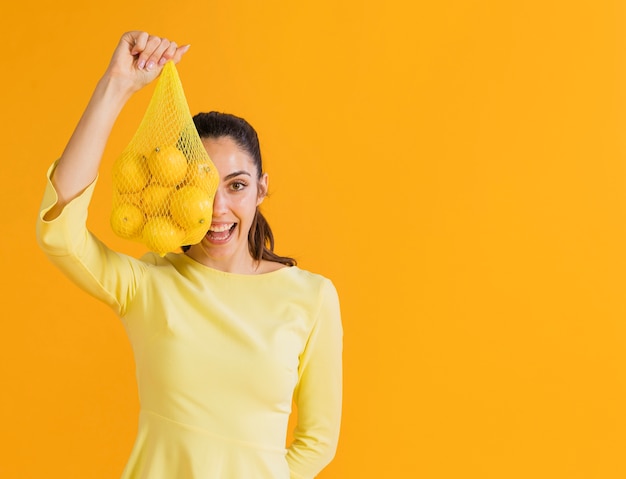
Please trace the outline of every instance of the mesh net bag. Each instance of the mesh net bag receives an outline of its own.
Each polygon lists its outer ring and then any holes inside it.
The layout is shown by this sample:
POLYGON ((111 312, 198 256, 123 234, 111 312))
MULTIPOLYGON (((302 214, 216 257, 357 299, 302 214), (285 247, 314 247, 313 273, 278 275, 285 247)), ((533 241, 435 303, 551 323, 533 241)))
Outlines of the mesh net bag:
POLYGON ((209 157, 196 130, 175 65, 170 61, 164 66, 145 114, 131 141, 113 164, 113 204, 110 221, 113 231, 120 237, 141 242, 151 250, 162 256, 169 252, 177 251, 181 246, 199 243, 210 227, 212 214, 213 202, 219 178, 216 168, 209 157))

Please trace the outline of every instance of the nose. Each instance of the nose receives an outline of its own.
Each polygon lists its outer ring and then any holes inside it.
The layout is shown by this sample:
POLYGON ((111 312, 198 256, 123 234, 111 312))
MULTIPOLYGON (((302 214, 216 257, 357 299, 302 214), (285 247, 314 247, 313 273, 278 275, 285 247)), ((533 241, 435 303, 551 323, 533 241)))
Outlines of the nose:
POLYGON ((226 200, 226 196, 222 188, 218 188, 215 195, 213 205, 213 216, 216 217, 224 214, 227 210, 226 200))

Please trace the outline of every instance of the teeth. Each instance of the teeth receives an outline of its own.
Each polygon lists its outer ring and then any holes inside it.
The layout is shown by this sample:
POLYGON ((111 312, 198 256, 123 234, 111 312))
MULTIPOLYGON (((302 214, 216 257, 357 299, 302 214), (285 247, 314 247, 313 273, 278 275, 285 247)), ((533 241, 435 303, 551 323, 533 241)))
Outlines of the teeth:
POLYGON ((215 232, 223 232, 228 230, 235 224, 233 223, 229 224, 217 225, 213 225, 210 227, 210 231, 215 232))

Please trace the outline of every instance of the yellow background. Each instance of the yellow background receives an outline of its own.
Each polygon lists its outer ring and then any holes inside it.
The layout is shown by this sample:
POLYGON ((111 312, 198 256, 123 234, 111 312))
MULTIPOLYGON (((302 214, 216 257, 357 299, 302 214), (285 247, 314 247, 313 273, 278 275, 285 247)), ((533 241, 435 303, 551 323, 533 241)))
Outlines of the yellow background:
MULTIPOLYGON (((626 478, 626 135, 626 5, 622 2, 457 0, 391 2, 319 0, 315 2, 42 1, 8 3, 0 17, 2 36, 2 188, 2 329, 0 349, 0 478, 114 478, 120 475, 133 441, 138 407, 130 347, 114 314, 73 286, 50 265, 35 245, 34 225, 48 164, 59 156, 123 30, 142 28, 193 46, 178 68, 192 112, 215 109, 243 115, 259 129, 273 196, 263 205, 277 236, 277 252, 296 256, 303 267, 332 277, 341 295, 345 333, 345 410, 338 456, 320 478, 626 478)), ((114 237, 109 226, 111 164, 136 129, 153 90, 149 88, 132 99, 113 131, 89 220, 91 228, 112 247, 139 256, 143 247, 114 237)))

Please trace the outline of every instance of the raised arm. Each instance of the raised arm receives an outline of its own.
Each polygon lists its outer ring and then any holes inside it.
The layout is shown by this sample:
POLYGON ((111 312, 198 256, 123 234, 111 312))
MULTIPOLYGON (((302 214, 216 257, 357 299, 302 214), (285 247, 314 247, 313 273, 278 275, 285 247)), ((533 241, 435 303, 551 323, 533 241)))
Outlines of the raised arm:
POLYGON ((108 68, 100 80, 59 161, 52 177, 52 182, 58 195, 58 201, 45 215, 45 220, 52 220, 60 214, 66 204, 76 197, 96 178, 103 153, 112 128, 122 108, 132 95, 157 77, 168 60, 179 61, 189 48, 189 45, 179 47, 176 43, 144 32, 133 31, 123 34, 114 52, 108 68))

